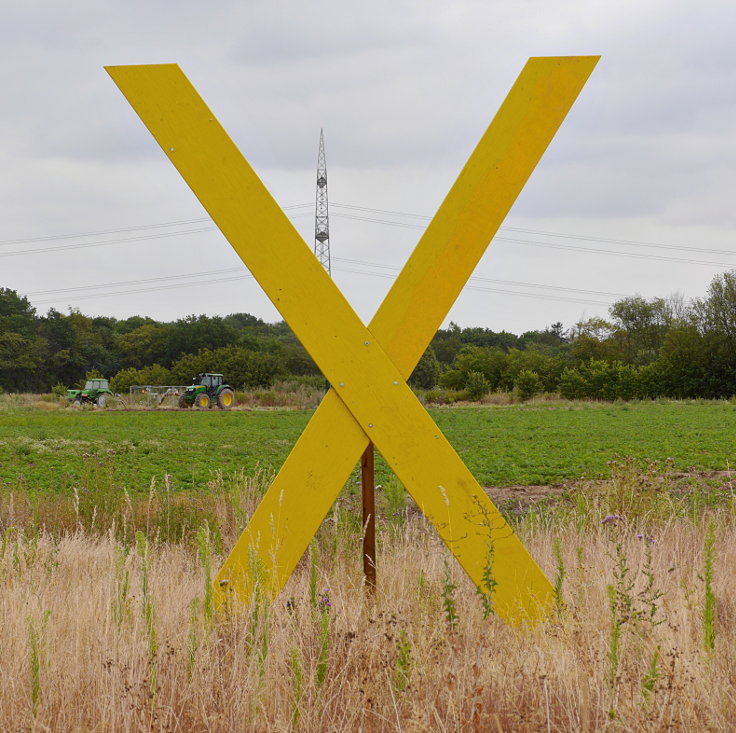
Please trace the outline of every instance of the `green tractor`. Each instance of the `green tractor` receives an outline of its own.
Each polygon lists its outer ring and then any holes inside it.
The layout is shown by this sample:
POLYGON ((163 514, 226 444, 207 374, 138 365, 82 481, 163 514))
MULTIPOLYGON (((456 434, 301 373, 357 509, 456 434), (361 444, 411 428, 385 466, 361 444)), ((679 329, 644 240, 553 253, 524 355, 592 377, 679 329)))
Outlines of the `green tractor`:
POLYGON ((236 403, 234 391, 230 386, 224 383, 223 375, 218 373, 203 373, 196 376, 193 380, 193 384, 187 387, 184 393, 179 398, 179 408, 185 408, 189 407, 210 408, 215 404, 221 409, 231 409, 236 403))
POLYGON ((67 399, 75 405, 80 406, 84 403, 93 403, 100 407, 104 407, 112 402, 115 397, 114 393, 109 388, 109 383, 107 379, 99 379, 95 378, 86 380, 84 389, 71 389, 67 390, 67 399))

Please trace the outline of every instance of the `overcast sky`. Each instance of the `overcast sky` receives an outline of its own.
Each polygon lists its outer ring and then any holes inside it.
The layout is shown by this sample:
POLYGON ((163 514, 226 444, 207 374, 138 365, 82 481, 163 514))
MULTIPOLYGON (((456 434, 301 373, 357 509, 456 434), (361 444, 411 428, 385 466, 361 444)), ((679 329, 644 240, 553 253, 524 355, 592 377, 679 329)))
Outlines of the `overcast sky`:
POLYGON ((736 6, 733 2, 664 0, 523 2, 400 0, 388 2, 235 2, 28 0, 4 7, 0 27, 0 285, 26 294, 39 311, 76 308, 91 315, 148 315, 169 321, 193 313, 249 312, 272 322, 280 317, 219 232, 211 230, 204 211, 105 72, 103 65, 178 62, 281 205, 288 210, 301 234, 313 247, 315 170, 320 127, 326 131, 333 277, 364 320, 369 320, 436 209, 529 56, 601 54, 601 61, 446 321, 518 332, 607 314, 607 304, 626 294, 701 296, 714 275, 736 266, 736 6))

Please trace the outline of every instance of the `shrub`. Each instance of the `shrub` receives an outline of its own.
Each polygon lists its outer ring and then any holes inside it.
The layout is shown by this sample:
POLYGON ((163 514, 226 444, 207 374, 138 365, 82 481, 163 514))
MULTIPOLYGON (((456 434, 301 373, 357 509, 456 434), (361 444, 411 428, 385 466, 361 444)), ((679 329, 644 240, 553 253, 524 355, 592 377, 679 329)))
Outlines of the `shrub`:
POLYGON ((465 391, 467 399, 474 401, 478 401, 486 394, 490 391, 490 384, 486 377, 480 372, 475 372, 475 371, 468 374, 465 391))
POLYGON ((517 376, 515 384, 515 390, 518 397, 522 402, 530 399, 534 396, 542 391, 542 383, 540 377, 535 371, 529 370, 522 370, 517 376))
POLYGON ((586 396, 586 381, 577 369, 573 368, 566 368, 561 375, 558 388, 561 394, 564 398, 572 400, 576 399, 580 399, 586 396))
POLYGON ((464 372, 458 369, 450 369, 440 376, 439 382, 440 386, 448 389, 459 390, 465 388, 468 375, 464 372))
POLYGON ((56 397, 61 398, 66 397, 67 389, 66 385, 61 383, 57 383, 57 384, 53 386, 51 391, 56 397))
POLYGON ((129 368, 121 370, 110 381, 110 388, 114 393, 121 394, 127 393, 132 385, 163 385, 172 384, 172 373, 167 369, 155 363, 154 365, 140 369, 129 368))

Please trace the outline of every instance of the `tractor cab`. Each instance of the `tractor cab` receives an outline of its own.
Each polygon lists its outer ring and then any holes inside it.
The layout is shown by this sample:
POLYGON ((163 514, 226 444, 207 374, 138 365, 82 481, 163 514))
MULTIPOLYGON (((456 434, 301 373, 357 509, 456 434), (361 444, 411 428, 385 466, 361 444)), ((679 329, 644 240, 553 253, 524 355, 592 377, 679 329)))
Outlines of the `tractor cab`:
POLYGON ((193 380, 193 384, 204 386, 208 392, 214 391, 223 385, 224 381, 223 375, 218 373, 200 373, 193 380))
POLYGON ((94 390, 109 390, 109 383, 107 379, 90 379, 86 381, 84 389, 85 391, 94 390))

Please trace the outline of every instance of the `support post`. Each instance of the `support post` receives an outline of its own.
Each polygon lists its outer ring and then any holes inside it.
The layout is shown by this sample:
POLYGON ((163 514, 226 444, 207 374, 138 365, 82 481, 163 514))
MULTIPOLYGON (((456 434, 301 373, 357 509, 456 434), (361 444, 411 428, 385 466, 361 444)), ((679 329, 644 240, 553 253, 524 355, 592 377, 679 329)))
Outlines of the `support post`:
POLYGON ((374 594, 376 587, 376 559, 375 536, 375 480, 374 457, 374 447, 372 441, 361 456, 362 512, 363 536, 363 566, 366 588, 369 593, 374 594))

